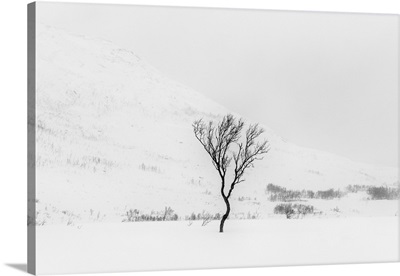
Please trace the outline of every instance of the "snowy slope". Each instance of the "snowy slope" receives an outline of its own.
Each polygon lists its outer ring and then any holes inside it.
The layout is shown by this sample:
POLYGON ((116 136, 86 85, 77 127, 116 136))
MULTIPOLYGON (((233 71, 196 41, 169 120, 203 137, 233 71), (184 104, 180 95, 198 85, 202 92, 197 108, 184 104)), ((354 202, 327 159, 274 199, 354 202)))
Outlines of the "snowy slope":
MULTIPOLYGON (((37 187, 38 209, 46 223, 64 222, 71 218, 94 221, 110 220, 121 221, 121 216, 127 209, 159 210, 169 205, 181 215, 208 210, 219 213, 223 208, 219 193, 219 179, 202 147, 194 137, 191 124, 195 119, 218 120, 230 110, 208 99, 199 93, 167 78, 131 51, 122 49, 108 41, 70 34, 61 30, 39 24, 37 28, 37 187)), ((391 185, 398 180, 397 169, 360 164, 339 156, 319 151, 299 147, 283 140, 266 126, 265 137, 271 142, 271 150, 246 177, 246 181, 235 189, 235 196, 246 195, 253 196, 255 202, 262 203, 266 200, 264 192, 265 186, 269 183, 296 189, 314 189, 342 188, 348 185, 391 185)), ((238 210, 243 207, 237 202, 233 205, 238 210)), ((255 204, 260 213, 263 205, 255 204)))

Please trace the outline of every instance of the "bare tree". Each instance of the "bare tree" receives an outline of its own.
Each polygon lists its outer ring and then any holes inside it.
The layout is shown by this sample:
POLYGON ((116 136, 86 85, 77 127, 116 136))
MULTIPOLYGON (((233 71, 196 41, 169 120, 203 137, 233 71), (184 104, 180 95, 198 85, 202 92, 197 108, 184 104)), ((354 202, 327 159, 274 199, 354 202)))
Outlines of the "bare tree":
POLYGON ((215 125, 211 120, 207 123, 201 119, 194 122, 192 126, 194 131, 195 136, 202 145, 211 158, 213 165, 218 172, 221 179, 221 194, 226 205, 226 212, 222 217, 220 224, 220 232, 223 232, 224 224, 229 215, 231 209, 229 199, 235 186, 245 180, 243 177, 246 169, 253 167, 253 161, 263 159, 262 155, 269 151, 269 145, 267 140, 260 142, 256 142, 256 139, 265 131, 257 125, 259 124, 250 125, 246 131, 244 141, 240 141, 242 136, 242 131, 244 127, 244 123, 242 119, 237 120, 230 114, 223 117, 223 120, 215 125), (231 183, 226 183, 226 179, 227 171, 233 160, 233 179, 231 183), (225 187, 229 189, 226 194, 225 187))

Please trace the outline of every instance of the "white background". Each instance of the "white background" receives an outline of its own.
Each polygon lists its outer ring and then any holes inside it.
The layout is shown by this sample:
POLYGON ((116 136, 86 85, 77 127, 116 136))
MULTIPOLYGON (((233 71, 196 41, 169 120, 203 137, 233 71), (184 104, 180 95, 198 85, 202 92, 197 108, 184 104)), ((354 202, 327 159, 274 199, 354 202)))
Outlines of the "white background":
MULTIPOLYGON (((0 106, 0 171, 1 175, 0 208, 0 275, 24 275, 22 271, 11 267, 16 264, 21 268, 26 262, 26 140, 26 40, 26 4, 30 1, 20 0, 1 1, 0 12, 0 65, 1 71, 0 85, 1 89, 0 106)), ((251 8, 295 10, 332 11, 383 13, 400 14, 400 1, 396 0, 300 0, 260 1, 252 0, 175 0, 150 0, 132 1, 115 1, 119 3, 189 6, 251 8)), ((390 264, 374 264, 352 265, 290 267, 266 268, 236 269, 190 271, 178 271, 116 274, 111 273, 102 275, 217 275, 241 275, 245 273, 249 275, 294 275, 299 276, 308 275, 400 275, 400 263, 390 264)), ((109 3, 113 1, 94 1, 86 0, 85 2, 109 3)), ((63 2, 78 2, 65 0, 63 2)))

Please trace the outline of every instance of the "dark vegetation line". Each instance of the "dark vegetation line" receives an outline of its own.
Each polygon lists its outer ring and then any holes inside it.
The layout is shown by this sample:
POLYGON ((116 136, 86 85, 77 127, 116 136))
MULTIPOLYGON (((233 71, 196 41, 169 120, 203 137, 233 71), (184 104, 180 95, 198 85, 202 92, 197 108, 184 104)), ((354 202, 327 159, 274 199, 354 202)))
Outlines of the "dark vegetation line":
POLYGON ((341 198, 350 193, 366 192, 370 197, 371 200, 394 200, 400 198, 400 190, 399 186, 395 187, 391 187, 381 186, 379 187, 363 185, 348 185, 344 191, 332 189, 316 191, 308 190, 292 190, 276 185, 270 183, 266 187, 265 192, 268 197, 268 200, 273 201, 289 202, 294 201, 300 201, 308 199, 322 199, 329 200, 337 198, 341 198))

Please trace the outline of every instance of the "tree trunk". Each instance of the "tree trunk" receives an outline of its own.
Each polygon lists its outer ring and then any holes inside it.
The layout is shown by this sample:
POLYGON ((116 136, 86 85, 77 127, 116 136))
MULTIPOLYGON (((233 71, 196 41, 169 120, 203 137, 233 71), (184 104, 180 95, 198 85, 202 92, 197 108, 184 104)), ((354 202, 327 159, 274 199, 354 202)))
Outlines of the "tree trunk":
POLYGON ((226 219, 228 218, 230 211, 230 204, 228 199, 224 194, 222 195, 227 208, 226 212, 223 216, 220 223, 220 233, 224 232, 223 231, 224 224, 226 219))

